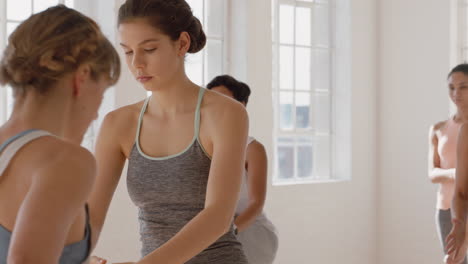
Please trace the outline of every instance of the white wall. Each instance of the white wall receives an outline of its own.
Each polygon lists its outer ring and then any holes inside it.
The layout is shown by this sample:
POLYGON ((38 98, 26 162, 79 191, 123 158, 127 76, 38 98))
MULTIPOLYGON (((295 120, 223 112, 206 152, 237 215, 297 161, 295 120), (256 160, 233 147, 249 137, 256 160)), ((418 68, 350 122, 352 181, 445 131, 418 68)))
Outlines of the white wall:
MULTIPOLYGON (((376 5, 374 0, 354 0, 352 4, 352 97, 352 159, 353 169, 349 172, 353 179, 347 182, 290 186, 280 186, 270 187, 266 207, 267 213, 279 229, 280 235, 280 249, 276 263, 289 263, 302 264, 319 263, 324 264, 353 263, 376 263, 376 197, 375 134, 376 106, 375 102, 376 92, 376 5)), ((252 134, 261 140, 268 149, 271 166, 273 154, 272 137, 273 121, 271 95, 271 65, 270 0, 255 0, 248 3, 248 47, 247 80, 253 89, 253 93, 249 108, 252 134)))
POLYGON ((428 129, 431 124, 447 117, 449 107, 447 98, 446 75, 450 68, 450 1, 428 0, 381 0, 379 8, 379 53, 378 114, 378 170, 379 180, 378 189, 379 193, 378 214, 378 256, 379 264, 411 263, 442 264, 442 255, 436 234, 434 213, 435 214, 436 189, 427 178, 428 129))
POLYGON ((127 166, 125 166, 122 177, 111 204, 102 233, 97 246, 93 254, 107 259, 112 263, 132 261, 138 261, 141 257, 140 253, 141 245, 139 240, 138 219, 138 214, 137 210, 130 200, 126 186, 126 172, 127 166))

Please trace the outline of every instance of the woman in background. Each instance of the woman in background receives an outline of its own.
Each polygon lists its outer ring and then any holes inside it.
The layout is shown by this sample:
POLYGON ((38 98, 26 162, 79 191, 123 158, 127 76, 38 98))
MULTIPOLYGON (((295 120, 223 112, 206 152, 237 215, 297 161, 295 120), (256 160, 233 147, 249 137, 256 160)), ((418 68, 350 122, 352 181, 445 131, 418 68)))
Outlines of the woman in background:
MULTIPOLYGON (((244 175, 243 175, 240 195, 235 217, 235 222, 237 236, 242 245, 248 260, 250 264, 272 264, 275 258, 278 247, 278 239, 275 227, 267 217, 263 210, 267 189, 267 155, 264 146, 253 137, 248 138, 244 175)), ((241 103, 246 107, 251 91, 248 85, 239 81, 228 75, 224 75, 214 78, 207 86, 207 88, 225 95, 241 103)))
MULTIPOLYGON (((468 120, 468 64, 460 64, 451 70, 448 76, 449 97, 456 106, 456 113, 447 120, 438 123, 431 127, 430 132, 429 171, 429 177, 432 183, 439 184, 439 189, 437 199, 436 221, 439 233, 440 240, 446 254, 452 252, 450 248, 451 244, 447 244, 449 234, 453 227, 452 222, 452 215, 460 216, 460 203, 455 201, 452 205, 452 199, 456 199, 460 192, 456 190, 455 182, 460 180, 461 175, 459 169, 462 164, 467 162, 456 162, 461 158, 457 154, 457 150, 460 146, 458 141, 460 128, 462 124, 468 120)), ((467 264, 466 251, 457 255, 457 264, 467 264)))

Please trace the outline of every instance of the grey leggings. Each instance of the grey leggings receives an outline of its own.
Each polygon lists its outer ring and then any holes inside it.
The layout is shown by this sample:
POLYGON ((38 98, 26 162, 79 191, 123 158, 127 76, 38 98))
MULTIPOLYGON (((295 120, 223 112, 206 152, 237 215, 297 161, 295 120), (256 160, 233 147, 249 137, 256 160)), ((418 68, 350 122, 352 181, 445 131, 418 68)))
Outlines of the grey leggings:
MULTIPOLYGON (((451 211, 450 209, 444 210, 440 210, 440 209, 436 211, 436 221, 439 237, 440 240, 443 247, 443 248, 444 253, 446 253, 446 248, 445 250, 446 244, 446 238, 450 232, 452 228, 451 215, 451 211)), ((467 258, 465 257, 464 262, 463 260, 462 264, 467 264, 467 258)))

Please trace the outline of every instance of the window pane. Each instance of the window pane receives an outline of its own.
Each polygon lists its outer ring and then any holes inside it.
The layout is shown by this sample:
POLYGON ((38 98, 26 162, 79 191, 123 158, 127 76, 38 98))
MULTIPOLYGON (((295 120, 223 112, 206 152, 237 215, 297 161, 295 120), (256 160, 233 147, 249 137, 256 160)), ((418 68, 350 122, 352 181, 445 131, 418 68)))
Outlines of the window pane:
POLYGON ((7 25, 7 36, 11 35, 17 27, 19 24, 20 23, 12 22, 8 22, 7 25))
POLYGON ((314 69, 313 74, 315 82, 314 85, 315 90, 329 91, 330 87, 330 51, 326 49, 322 50, 317 50, 315 51, 314 64, 314 69))
POLYGON ((223 68, 222 64, 223 60, 223 43, 222 41, 212 40, 208 40, 207 47, 206 52, 205 50, 206 58, 206 69, 205 82, 208 82, 215 77, 223 73, 223 68))
POLYGON ((305 129, 310 128, 310 93, 302 92, 298 92, 295 97, 296 103, 296 128, 305 129))
POLYGON ((279 12, 279 37, 280 43, 287 44, 293 44, 294 36, 294 7, 289 5, 280 5, 279 12))
POLYGON ((196 17, 200 20, 203 25, 206 23, 204 23, 203 14, 204 14, 203 9, 203 1, 205 0, 187 0, 187 3, 191 6, 192 10, 192 11, 196 17))
POLYGON ((327 135, 322 137, 317 137, 315 140, 313 157, 315 166, 314 167, 314 176, 321 179, 330 179, 331 173, 330 169, 331 163, 331 144, 330 139, 327 135))
POLYGON ((280 105, 279 113, 280 117, 280 129, 285 130, 289 130, 293 129, 292 107, 293 99, 293 93, 291 92, 280 92, 280 99, 279 97, 280 105))
POLYGON ((204 52, 203 51, 195 54, 189 54, 186 59, 186 68, 185 68, 187 76, 189 77, 189 79, 198 85, 202 86, 203 85, 203 57, 204 52))
MULTIPOLYGON (((95 133, 96 135, 100 128, 99 126, 101 126, 107 114, 112 111, 115 110, 115 100, 116 89, 113 87, 111 87, 105 91, 103 99, 98 111, 98 118, 95 120, 96 124, 94 128, 95 128, 95 133)), ((152 93, 148 91, 147 91, 147 93, 152 93)))
POLYGON ((293 73, 294 69, 293 64, 293 49, 292 47, 280 46, 279 50, 280 54, 279 68, 280 68, 279 76, 280 82, 280 89, 284 89, 291 90, 293 89, 293 73))
POLYGON ((88 129, 85 134, 81 143, 82 146, 86 148, 90 151, 92 152, 94 148, 94 140, 95 136, 94 132, 95 128, 94 127, 96 123, 97 122, 93 121, 88 129))
POLYGON ((19 21, 27 19, 31 14, 32 13, 31 0, 7 0, 7 18, 10 20, 14 20, 19 21))
POLYGON ((313 154, 312 139, 310 138, 300 138, 299 143, 298 141, 297 155, 298 177, 300 178, 309 178, 313 176, 313 154))
POLYGON ((65 0, 65 5, 70 8, 74 8, 74 0, 65 0))
POLYGON ((295 75, 296 77, 295 82, 296 80, 296 87, 295 85, 296 90, 300 90, 311 91, 311 49, 307 48, 296 48, 296 65, 295 69, 296 71, 295 75))
POLYGON ((11 87, 7 86, 6 89, 6 99, 7 107, 6 112, 8 118, 10 116, 13 109, 14 100, 13 96, 13 92, 11 87))
POLYGON ((208 35, 222 36, 223 35, 224 19, 224 7, 225 1, 223 0, 209 0, 205 3, 207 3, 207 20, 206 22, 208 35))
POLYGON ((324 95, 318 94, 314 95, 313 115, 314 119, 313 124, 314 128, 319 132, 324 133, 329 133, 331 130, 331 125, 330 121, 331 117, 331 107, 330 96, 326 94, 324 95))
POLYGON ((310 46, 311 44, 311 9, 309 8, 297 7, 296 10, 296 44, 299 45, 306 45, 310 46))
POLYGON ((287 137, 279 137, 278 140, 278 144, 281 145, 289 145, 287 146, 293 145, 295 140, 293 139, 295 138, 287 137))
POLYGON ((294 147, 292 146, 278 146, 278 173, 279 171, 278 176, 280 179, 289 179, 294 178, 294 147))
POLYGON ((34 5, 33 3, 34 9, 34 13, 37 13, 42 11, 48 8, 49 7, 57 5, 60 2, 57 0, 34 0, 34 5))
POLYGON ((323 46, 329 46, 329 33, 330 29, 329 16, 329 9, 327 5, 316 5, 314 10, 314 28, 315 36, 314 34, 315 43, 316 45, 323 46))

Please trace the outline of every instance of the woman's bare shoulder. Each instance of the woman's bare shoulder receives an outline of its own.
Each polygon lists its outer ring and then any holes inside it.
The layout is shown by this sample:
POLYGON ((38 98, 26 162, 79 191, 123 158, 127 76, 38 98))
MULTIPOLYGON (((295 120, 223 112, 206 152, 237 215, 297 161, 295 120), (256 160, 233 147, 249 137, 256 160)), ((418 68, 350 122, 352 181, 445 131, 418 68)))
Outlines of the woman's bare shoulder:
POLYGON ((242 104, 237 101, 233 99, 213 91, 207 90, 205 94, 202 106, 202 111, 206 110, 205 112, 215 121, 220 121, 226 117, 226 115, 230 116, 247 117, 247 112, 245 108, 242 104))
POLYGON ((430 127, 429 134, 431 138, 437 136, 440 132, 446 125, 448 121, 449 120, 442 120, 444 121, 440 121, 434 124, 430 127))

